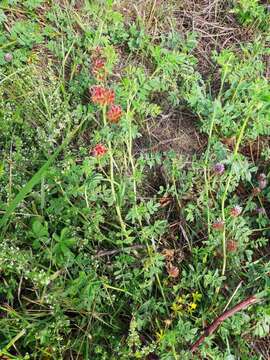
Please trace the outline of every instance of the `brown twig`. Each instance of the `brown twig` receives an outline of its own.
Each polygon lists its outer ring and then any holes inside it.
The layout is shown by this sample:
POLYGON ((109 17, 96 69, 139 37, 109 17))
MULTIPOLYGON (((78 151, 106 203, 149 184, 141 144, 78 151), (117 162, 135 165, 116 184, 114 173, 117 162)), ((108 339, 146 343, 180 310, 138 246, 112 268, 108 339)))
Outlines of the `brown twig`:
POLYGON ((129 247, 118 249, 106 251, 100 251, 94 256, 97 258, 101 257, 114 255, 122 252, 136 250, 143 249, 147 247, 144 245, 136 244, 134 245, 129 247))
POLYGON ((217 329, 223 321, 232 316, 239 311, 246 309, 248 307, 253 304, 257 303, 259 300, 256 296, 252 296, 239 303, 233 307, 229 310, 226 311, 213 321, 213 323, 209 326, 195 343, 191 346, 190 350, 192 353, 196 351, 199 346, 203 343, 206 337, 212 335, 217 329))

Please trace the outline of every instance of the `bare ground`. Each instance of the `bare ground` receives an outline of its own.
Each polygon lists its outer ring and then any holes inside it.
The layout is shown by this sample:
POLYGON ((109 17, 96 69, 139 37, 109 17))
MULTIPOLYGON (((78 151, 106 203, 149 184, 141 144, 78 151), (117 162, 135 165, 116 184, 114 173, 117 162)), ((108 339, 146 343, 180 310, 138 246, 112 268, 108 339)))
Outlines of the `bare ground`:
POLYGON ((142 134, 142 138, 138 139, 135 145, 135 152, 140 153, 152 151, 153 152, 164 152, 172 150, 180 154, 185 154, 187 158, 196 153, 199 153, 205 145, 205 140, 199 133, 196 126, 198 122, 197 118, 190 112, 186 110, 184 111, 180 110, 161 115, 161 116, 155 119, 146 120, 147 123, 145 132, 142 134))

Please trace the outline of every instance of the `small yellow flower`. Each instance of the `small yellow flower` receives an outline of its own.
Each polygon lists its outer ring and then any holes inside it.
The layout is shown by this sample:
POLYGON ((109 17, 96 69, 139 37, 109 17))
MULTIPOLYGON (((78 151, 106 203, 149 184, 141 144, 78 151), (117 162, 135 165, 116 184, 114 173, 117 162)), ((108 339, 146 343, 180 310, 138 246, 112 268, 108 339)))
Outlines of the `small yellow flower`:
POLYGON ((202 294, 201 294, 196 291, 197 292, 193 292, 192 294, 193 302, 195 302, 195 303, 200 301, 202 297, 202 294))
POLYGON ((173 303, 171 307, 171 308, 175 314, 177 314, 182 313, 183 309, 183 305, 178 303, 173 303))
POLYGON ((191 314, 197 307, 197 304, 193 302, 191 303, 189 303, 188 306, 188 310, 191 314))
POLYGON ((180 296, 176 298, 176 302, 180 304, 184 304, 185 302, 185 301, 184 297, 180 296))

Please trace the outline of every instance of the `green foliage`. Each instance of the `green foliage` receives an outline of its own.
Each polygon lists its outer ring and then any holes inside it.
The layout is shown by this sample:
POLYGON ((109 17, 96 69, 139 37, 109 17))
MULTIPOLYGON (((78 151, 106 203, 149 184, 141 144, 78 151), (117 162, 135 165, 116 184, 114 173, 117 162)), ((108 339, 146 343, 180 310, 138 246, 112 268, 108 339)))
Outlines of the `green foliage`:
POLYGON ((266 7, 259 2, 259 0, 237 0, 234 7, 233 11, 236 15, 241 23, 245 26, 257 27, 265 31, 267 31, 269 28, 270 17, 266 7))
POLYGON ((34 44, 38 44, 42 42, 43 38, 41 33, 40 32, 40 28, 38 24, 30 21, 19 21, 15 23, 11 29, 11 40, 17 41, 19 45, 27 47, 30 47, 34 45, 34 44))

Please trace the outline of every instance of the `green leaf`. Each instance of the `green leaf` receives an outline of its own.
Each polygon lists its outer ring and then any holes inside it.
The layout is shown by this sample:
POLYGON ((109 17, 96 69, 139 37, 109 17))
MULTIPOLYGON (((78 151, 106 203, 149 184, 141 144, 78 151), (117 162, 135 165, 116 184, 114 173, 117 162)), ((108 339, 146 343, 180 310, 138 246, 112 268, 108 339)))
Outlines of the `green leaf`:
POLYGON ((63 142, 58 148, 49 158, 45 163, 34 175, 28 182, 20 191, 9 205, 3 217, 0 221, 0 229, 2 229, 2 236, 5 232, 5 228, 8 221, 11 215, 17 207, 32 190, 34 186, 41 182, 41 180, 44 176, 52 164, 56 159, 61 152, 68 144, 88 118, 85 118, 66 138, 63 142))
POLYGON ((0 24, 4 23, 4 20, 5 22, 7 18, 3 10, 0 9, 0 24))

